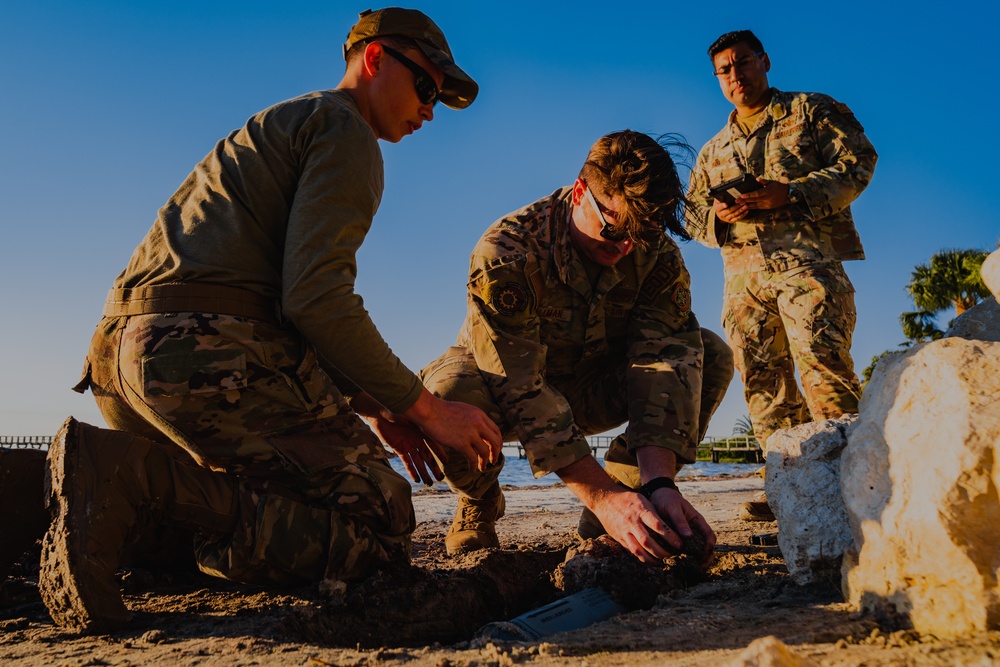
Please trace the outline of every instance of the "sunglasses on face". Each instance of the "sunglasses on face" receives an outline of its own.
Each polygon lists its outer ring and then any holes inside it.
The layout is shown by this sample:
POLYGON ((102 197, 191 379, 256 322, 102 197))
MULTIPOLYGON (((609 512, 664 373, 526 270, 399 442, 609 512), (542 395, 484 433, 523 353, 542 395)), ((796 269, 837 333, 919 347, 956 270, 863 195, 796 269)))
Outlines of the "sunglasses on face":
POLYGON ((625 226, 620 224, 614 225, 608 222, 601 208, 589 187, 584 183, 586 197, 595 211, 602 225, 600 236, 605 239, 615 243, 631 238, 638 247, 657 247, 665 234, 665 224, 657 226, 643 226, 638 237, 631 237, 625 226))
POLYGON ((627 230, 622 226, 617 226, 613 225, 607 221, 589 186, 585 184, 585 196, 595 211, 602 225, 600 232, 601 237, 613 242, 619 242, 628 237, 627 230))
POLYGON ((422 104, 436 104, 440 92, 433 78, 429 72, 419 65, 396 50, 382 44, 383 50, 410 70, 414 76, 414 85, 418 98, 422 104))

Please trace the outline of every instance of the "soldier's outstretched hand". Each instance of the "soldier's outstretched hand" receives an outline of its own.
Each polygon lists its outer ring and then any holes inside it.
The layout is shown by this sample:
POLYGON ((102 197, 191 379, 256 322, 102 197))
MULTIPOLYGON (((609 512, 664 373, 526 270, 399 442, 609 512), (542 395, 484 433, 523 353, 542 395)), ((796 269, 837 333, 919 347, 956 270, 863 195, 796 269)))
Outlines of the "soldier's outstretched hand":
POLYGON ((437 443, 426 440, 421 430, 403 415, 393 415, 389 418, 384 418, 372 421, 371 426, 384 443, 399 455, 407 472, 413 481, 422 483, 428 486, 433 485, 434 480, 441 481, 445 478, 439 462, 447 462, 448 458, 444 448, 437 443))
POLYGON ((688 550, 695 532, 699 534, 704 543, 703 556, 703 562, 707 563, 710 558, 717 540, 716 535, 706 520, 678 491, 668 488, 663 488, 652 493, 650 500, 653 504, 657 512, 669 526, 671 530, 664 538, 677 550, 688 550), (672 536, 680 537, 680 540, 671 540, 672 536))
POLYGON ((482 471, 490 464, 497 462, 502 446, 502 436, 498 427, 486 414, 476 407, 465 403, 443 400, 434 396, 424 389, 416 403, 403 413, 423 431, 425 439, 457 452, 469 461, 470 466, 482 471))
POLYGON ((351 400, 351 406, 359 414, 367 420, 372 429, 387 447, 399 455, 409 476, 415 481, 422 482, 430 487, 435 479, 439 481, 444 477, 439 462, 447 462, 448 458, 443 448, 436 443, 426 440, 420 428, 404 415, 393 413, 366 392, 361 392, 351 400))
POLYGON ((591 508, 610 536, 643 562, 653 564, 679 551, 682 546, 681 540, 660 517, 653 505, 641 495, 631 490, 621 489, 604 495, 595 506, 591 508), (657 539, 655 535, 663 536, 666 544, 657 539))

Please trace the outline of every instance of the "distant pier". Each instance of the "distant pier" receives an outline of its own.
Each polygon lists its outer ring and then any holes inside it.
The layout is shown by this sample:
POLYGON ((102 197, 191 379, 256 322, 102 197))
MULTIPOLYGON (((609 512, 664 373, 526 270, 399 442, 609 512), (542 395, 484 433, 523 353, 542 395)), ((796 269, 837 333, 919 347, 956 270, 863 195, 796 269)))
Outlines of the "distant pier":
MULTIPOLYGON (((725 438, 708 437, 698 447, 698 460, 710 460, 717 464, 721 459, 734 460, 741 460, 752 463, 762 463, 763 454, 759 444, 753 435, 742 435, 725 438)), ((35 436, 0 436, 0 447, 14 449, 34 449, 47 450, 54 436, 33 435, 35 436)), ((601 459, 616 436, 602 436, 589 436, 587 440, 593 455, 601 459)), ((518 442, 513 443, 505 443, 503 447, 516 449, 518 459, 526 459, 526 453, 523 446, 518 442)))

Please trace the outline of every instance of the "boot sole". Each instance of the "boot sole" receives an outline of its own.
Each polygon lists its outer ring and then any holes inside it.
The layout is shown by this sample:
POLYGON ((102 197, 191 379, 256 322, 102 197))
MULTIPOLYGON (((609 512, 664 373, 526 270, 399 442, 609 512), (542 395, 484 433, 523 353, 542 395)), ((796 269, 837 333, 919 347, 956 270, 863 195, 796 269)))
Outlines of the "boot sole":
POLYGON ((125 606, 117 582, 111 574, 110 581, 101 581, 85 574, 95 566, 89 563, 86 546, 89 527, 95 520, 92 499, 73 481, 77 471, 95 470, 94 462, 86 459, 79 445, 82 425, 71 417, 63 424, 49 449, 49 464, 45 479, 47 504, 53 515, 51 524, 43 540, 40 565, 39 586, 41 597, 53 620, 57 625, 85 633, 101 633, 121 628, 131 620, 131 615, 125 606))
POLYGON ((478 551, 490 549, 499 549, 500 546, 499 541, 495 536, 491 539, 484 533, 476 531, 465 531, 474 534, 467 537, 468 542, 457 544, 448 544, 448 537, 454 534, 449 533, 446 537, 446 553, 450 556, 471 553, 478 551))

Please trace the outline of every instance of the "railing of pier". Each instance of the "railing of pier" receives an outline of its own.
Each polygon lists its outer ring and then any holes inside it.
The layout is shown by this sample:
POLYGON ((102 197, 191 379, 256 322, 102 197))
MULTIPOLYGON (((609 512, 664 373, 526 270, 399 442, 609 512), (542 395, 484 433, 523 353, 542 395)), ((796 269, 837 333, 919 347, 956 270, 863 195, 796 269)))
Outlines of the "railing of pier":
POLYGON ((0 447, 12 449, 32 449, 47 450, 54 436, 0 436, 0 447))
MULTIPOLYGON (((698 459, 709 459, 716 463, 722 458, 743 458, 749 461, 762 462, 762 453, 758 441, 752 436, 735 436, 727 438, 707 437, 698 447, 698 459)), ((0 447, 14 449, 32 449, 47 450, 52 440, 52 436, 37 436, 0 436, 0 447)), ((602 457, 616 436, 589 436, 587 440, 594 457, 602 457)), ((505 448, 514 449, 519 460, 526 458, 525 450, 519 442, 503 444, 505 448)))

